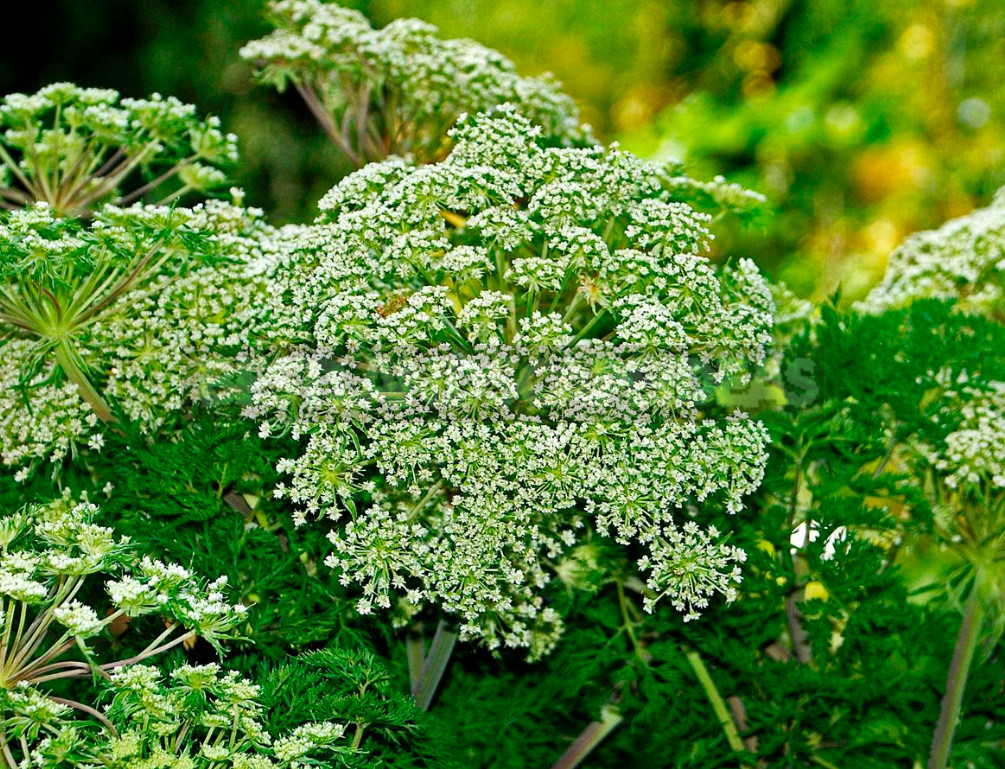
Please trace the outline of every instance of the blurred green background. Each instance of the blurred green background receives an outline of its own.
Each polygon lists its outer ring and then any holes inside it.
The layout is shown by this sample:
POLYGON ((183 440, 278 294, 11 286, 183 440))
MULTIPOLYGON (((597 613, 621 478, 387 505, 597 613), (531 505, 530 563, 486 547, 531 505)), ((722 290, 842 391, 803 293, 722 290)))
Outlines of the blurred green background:
MULTIPOLYGON (((881 275, 887 254, 907 233, 936 225, 986 203, 1005 178, 1005 3, 998 0, 411 0, 353 0, 379 26, 398 16, 417 16, 438 25, 445 36, 471 37, 512 57, 525 75, 554 71, 603 140, 615 140, 643 155, 681 157, 699 179, 721 174, 767 195, 764 214, 751 225, 725 221, 718 231, 717 253, 750 257, 805 296, 821 297, 841 286, 846 297, 856 298, 881 275)), ((57 79, 113 88, 137 97, 155 91, 173 94, 223 118, 225 125, 240 136, 243 158, 236 180, 275 222, 296 221, 312 216, 315 200, 347 171, 295 96, 256 86, 237 52, 244 41, 267 33, 263 0, 51 0, 23 8, 30 18, 17 24, 18 48, 0 51, 0 93, 31 91, 57 79)))

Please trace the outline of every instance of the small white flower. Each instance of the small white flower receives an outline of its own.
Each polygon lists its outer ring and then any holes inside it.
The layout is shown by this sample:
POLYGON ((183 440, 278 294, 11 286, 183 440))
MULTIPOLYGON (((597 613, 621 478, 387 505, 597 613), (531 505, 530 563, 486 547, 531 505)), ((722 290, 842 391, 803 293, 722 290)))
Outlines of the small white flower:
POLYGON ((60 606, 53 610, 53 615, 55 619, 74 635, 85 639, 94 635, 100 631, 104 623, 99 619, 93 609, 75 600, 60 606))

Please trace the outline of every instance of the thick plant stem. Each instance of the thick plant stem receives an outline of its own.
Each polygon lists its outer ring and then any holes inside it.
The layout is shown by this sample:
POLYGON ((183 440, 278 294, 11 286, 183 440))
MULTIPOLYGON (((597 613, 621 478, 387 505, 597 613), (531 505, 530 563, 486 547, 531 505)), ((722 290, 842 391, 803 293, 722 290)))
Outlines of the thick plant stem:
POLYGON ((55 351, 56 359, 68 379, 76 385, 82 397, 91 407, 100 420, 106 423, 113 423, 117 421, 103 398, 79 366, 75 355, 69 342, 62 340, 56 346, 55 351))
POLYGON ((560 758, 553 764, 551 769, 573 769, 578 766, 597 745, 612 731, 620 724, 623 719, 616 707, 609 705, 602 710, 600 721, 594 721, 589 724, 560 758))
POLYGON ((728 708, 697 651, 688 651, 686 656, 701 684, 723 729, 728 743, 735 752, 743 752, 747 749, 741 738, 728 708))
POLYGON ((410 686, 414 689, 418 683, 425 655, 424 643, 421 631, 421 625, 410 628, 406 640, 406 651, 410 680, 410 686))
POLYGON ((967 602, 955 645, 947 680, 946 691, 942 700, 941 712, 934 735, 927 769, 946 769, 951 752, 953 737, 960 714, 960 709, 969 671, 976 647, 982 620, 978 592, 975 588, 967 602))
POLYGON ((355 723, 356 728, 350 748, 354 751, 358 749, 362 741, 363 735, 367 725, 366 723, 355 723))
POLYGON ((457 631, 449 629, 445 621, 441 619, 438 625, 428 653, 419 672, 418 678, 412 690, 412 695, 419 707, 423 710, 428 710, 451 657, 453 649, 458 637, 457 631))

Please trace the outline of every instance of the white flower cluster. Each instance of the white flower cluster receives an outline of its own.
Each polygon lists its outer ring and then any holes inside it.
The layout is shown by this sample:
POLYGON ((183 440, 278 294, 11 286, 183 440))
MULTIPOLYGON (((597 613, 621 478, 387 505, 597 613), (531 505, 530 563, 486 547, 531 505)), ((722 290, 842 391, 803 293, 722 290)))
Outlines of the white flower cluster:
POLYGON ((272 737, 261 721, 260 688, 235 672, 224 672, 215 664, 197 666, 185 665, 175 668, 167 678, 156 668, 139 664, 116 672, 100 686, 110 701, 103 709, 101 722, 74 717, 71 709, 53 701, 31 686, 0 692, 5 725, 31 724, 19 746, 26 766, 62 766, 66 756, 74 756, 75 764, 123 769, 140 766, 162 769, 210 769, 227 765, 242 769, 299 769, 320 765, 318 759, 344 757, 353 751, 341 740, 346 726, 327 722, 303 724, 284 736, 272 737))
POLYGON ((560 616, 547 604, 547 584, 589 527, 626 545, 642 545, 652 598, 665 595, 689 617, 717 593, 730 597, 740 554, 689 520, 696 503, 707 501, 734 512, 764 474, 766 433, 743 413, 724 415, 711 397, 717 383, 761 363, 771 336, 773 304, 768 286, 749 261, 721 272, 704 257, 707 218, 663 191, 654 168, 618 148, 553 148, 538 140, 543 131, 509 109, 461 121, 452 134, 454 149, 443 162, 417 167, 398 159, 371 165, 350 176, 323 199, 320 224, 303 232, 302 248, 278 273, 273 310, 293 334, 291 353, 273 362, 255 386, 249 416, 261 419, 264 436, 289 430, 305 442, 302 454, 281 463, 292 484, 281 489, 308 514, 333 519, 331 566, 363 590, 359 611, 390 607, 396 597, 407 614, 428 601, 460 619, 462 636, 544 654, 560 633, 560 616))
POLYGON ((51 372, 38 373, 28 381, 24 381, 24 364, 31 359, 34 343, 26 339, 17 339, 0 346, 0 464, 21 468, 17 476, 19 480, 27 477, 27 467, 32 461, 47 457, 58 463, 78 445, 82 445, 97 434, 98 417, 88 407, 80 396, 76 385, 69 382, 51 382, 51 372))
POLYGON ((766 198, 763 194, 747 189, 736 183, 729 183, 722 175, 716 176, 710 183, 693 179, 683 174, 683 167, 675 162, 669 162, 661 175, 661 179, 665 187, 674 194, 702 206, 711 206, 743 216, 755 212, 766 203, 766 198))
POLYGON ((56 463, 83 444, 99 450, 104 442, 95 404, 123 415, 149 434, 157 430, 179 410, 197 402, 218 402, 244 386, 241 381, 267 342, 261 315, 270 270, 293 239, 295 229, 278 230, 263 223, 261 212, 216 199, 190 208, 137 205, 124 209, 104 206, 87 229, 54 216, 50 207, 40 206, 10 213, 0 225, 0 462, 23 469, 46 457, 56 463))
MULTIPOLYGON (((227 580, 219 580, 209 585, 178 565, 168 565, 147 557, 139 559, 126 538, 116 538, 111 530, 93 523, 99 508, 87 502, 78 502, 66 495, 50 503, 28 507, 24 512, 4 517, 0 526, 0 592, 4 612, 20 612, 24 621, 34 606, 40 628, 46 618, 61 625, 69 635, 82 640, 94 636, 120 616, 134 617, 155 612, 212 642, 228 637, 246 616, 245 606, 228 604, 222 592, 227 580), (76 598, 84 580, 99 573, 105 575, 105 590, 111 602, 111 611, 97 611, 76 598)), ((4 643, 15 643, 15 639, 8 634, 4 643)))
POLYGON ((525 78, 518 75, 511 60, 470 40, 441 40, 435 27, 415 19, 398 19, 382 29, 374 29, 361 13, 321 0, 279 0, 270 4, 271 17, 277 29, 264 38, 246 44, 240 55, 259 66, 261 79, 282 89, 290 82, 298 89, 334 141, 357 166, 392 155, 411 155, 420 163, 440 158, 448 146, 447 131, 463 112, 477 113, 508 102, 557 141, 578 142, 588 139, 588 129, 580 126, 575 105, 551 77, 525 78))
POLYGON ((935 374, 942 386, 928 391, 930 415, 928 429, 911 440, 906 458, 912 463, 915 477, 926 479, 920 485, 928 497, 933 514, 933 531, 940 545, 954 555, 950 582, 953 592, 972 589, 984 604, 989 617, 1001 617, 1005 606, 1005 447, 1005 381, 987 380, 977 371, 951 373, 947 368, 935 374))
POLYGON ((945 475, 945 484, 953 489, 984 484, 1005 496, 1005 382, 991 384, 991 389, 986 391, 964 391, 959 398, 959 413, 962 417, 962 422, 956 430, 946 436, 944 444, 935 461, 935 468, 945 475))
POLYGON ((103 629, 104 624, 91 607, 85 605, 76 600, 72 600, 55 608, 52 613, 56 621, 70 632, 74 637, 85 639, 96 635, 103 629))
POLYGON ((908 238, 890 257, 884 279, 858 307, 863 311, 877 314, 888 308, 903 306, 918 298, 954 298, 959 300, 961 307, 1005 321, 1005 187, 997 192, 991 205, 949 222, 937 230, 918 233, 908 238))
POLYGON ((33 201, 46 201, 62 215, 88 214, 103 201, 130 202, 175 179, 172 199, 191 190, 204 191, 223 186, 227 177, 217 166, 233 164, 237 156, 235 135, 222 133, 218 118, 200 119, 194 107, 156 93, 148 99, 121 99, 115 90, 82 88, 69 83, 56 83, 30 95, 10 93, 0 104, 0 208, 22 207, 33 201), (122 195, 128 180, 134 189, 122 195))
POLYGON ((270 274, 282 253, 291 248, 298 228, 275 229, 262 222, 262 212, 213 201, 193 211, 188 226, 196 232, 209 234, 214 252, 225 256, 224 260, 179 274, 164 275, 126 296, 130 310, 95 326, 93 333, 107 351, 107 379, 105 392, 126 416, 149 433, 159 428, 166 416, 193 403, 220 401, 245 389, 242 379, 253 370, 270 343, 269 329, 262 314, 270 274))

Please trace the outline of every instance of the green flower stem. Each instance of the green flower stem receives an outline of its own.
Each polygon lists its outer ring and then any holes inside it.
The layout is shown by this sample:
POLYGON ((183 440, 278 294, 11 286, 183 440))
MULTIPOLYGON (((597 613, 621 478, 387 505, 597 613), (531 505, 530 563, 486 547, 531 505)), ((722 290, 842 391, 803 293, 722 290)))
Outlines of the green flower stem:
POLYGON ((954 649, 947 680, 946 691, 942 701, 941 713, 934 734, 928 765, 928 769, 946 769, 950 756, 954 732, 959 719, 962 700, 969 671, 975 651, 983 618, 978 591, 975 587, 968 599, 954 649))
POLYGON ((573 348, 580 341, 593 331, 594 328, 601 319, 605 317, 607 312, 606 308, 602 308, 599 312, 594 315, 591 319, 568 345, 569 348, 573 348))
POLYGON ((31 663, 17 670, 15 678, 19 681, 30 681, 42 670, 47 668, 52 660, 57 658, 77 645, 76 639, 70 637, 68 633, 55 643, 42 655, 38 658, 31 661, 31 663))
POLYGON ((363 735, 367 725, 366 723, 355 723, 356 727, 351 745, 351 750, 358 750, 362 741, 363 735))
MULTIPOLYGON (((125 149, 119 146, 98 169, 88 172, 87 176, 94 178, 106 176, 126 155, 125 149)), ((101 158, 100 156, 95 159, 100 162, 101 158)), ((102 153, 108 149, 106 148, 101 150, 102 153)))
POLYGON ((109 672, 118 668, 133 665, 163 653, 197 636, 196 631, 190 631, 155 649, 148 649, 136 656, 110 663, 94 666, 87 663, 73 660, 51 664, 34 671, 33 677, 29 682, 36 684, 47 681, 68 678, 82 678, 97 674, 107 676, 109 672))
POLYGON ((18 764, 12 753, 8 744, 7 735, 0 724, 0 754, 4 758, 5 766, 13 768, 17 766, 18 764))
POLYGON ((5 685, 16 667, 13 663, 13 657, 20 649, 20 637, 24 627, 24 617, 27 610, 25 603, 11 599, 11 604, 5 607, 6 619, 2 650, 2 665, 0 665, 0 682, 5 685), (14 628, 14 618, 16 612, 19 616, 18 627, 12 639, 12 632, 14 628))
POLYGON ((623 622, 623 626, 629 638, 636 656, 642 663, 648 665, 653 656, 641 645, 634 631, 635 624, 629 614, 629 608, 625 592, 623 579, 622 581, 619 577, 616 581, 618 600, 623 622))
MULTIPOLYGON (((792 643, 792 649, 799 664, 812 665, 812 651, 808 641, 808 636, 802 624, 803 617, 798 605, 799 599, 805 595, 802 587, 788 592, 785 603, 785 612, 792 643)), ((795 524, 799 497, 803 480, 802 471, 803 451, 801 444, 797 449, 793 485, 785 530, 791 532, 795 524)), ((787 542, 783 550, 783 563, 786 558, 797 583, 805 571, 805 560, 799 549, 795 553, 787 542)), ((804 522, 806 529, 805 540, 801 548, 805 548, 809 541, 812 523, 808 518, 804 522)))
MULTIPOLYGON (((56 185, 56 199, 53 207, 59 210, 72 191, 76 190, 91 173, 101 160, 95 155, 94 136, 86 138, 84 145, 76 153, 76 158, 71 166, 60 176, 56 185)), ((59 172, 54 165, 54 175, 59 172)))
POLYGON ((54 189, 50 185, 46 175, 44 166, 40 161, 35 149, 34 143, 29 143, 23 151, 23 158, 29 159, 32 167, 33 175, 39 184, 43 195, 43 199, 52 204, 55 200, 54 189))
POLYGON ((573 769, 579 765, 598 744, 620 724, 623 719, 615 706, 607 705, 602 709, 600 721, 593 721, 586 727, 562 756, 552 765, 551 769, 573 769))
POLYGON ((428 710, 433 698, 450 660, 452 652, 458 637, 458 632, 447 628, 445 620, 440 620, 435 633, 428 653, 419 672, 418 679, 412 689, 412 695, 419 707, 423 710, 428 710))
POLYGON ((34 198, 38 198, 37 190, 30 182, 21 169, 20 165, 16 163, 6 150, 1 141, 0 143, 0 159, 3 163, 13 174, 29 192, 34 198))
POLYGON ((186 194, 194 188, 190 185, 186 184, 177 190, 161 199, 156 202, 155 205, 160 206, 165 206, 170 204, 174 201, 186 194))
MULTIPOLYGON (((737 695, 732 695, 726 699, 734 723, 735 723, 739 732, 747 732, 749 728, 746 709, 742 698, 737 695)), ((756 735, 751 734, 743 739, 744 744, 748 752, 757 754, 758 746, 758 739, 756 735)))
POLYGON ((816 755, 810 756, 810 760, 814 763, 827 769, 839 769, 836 765, 816 755))
POLYGON ((888 442, 886 452, 878 464, 873 473, 873 479, 878 479, 884 471, 892 458, 898 442, 897 424, 895 420, 890 429, 892 433, 888 442))
POLYGON ((32 198, 28 195, 17 190, 10 188, 0 187, 0 196, 5 198, 9 201, 14 201, 8 206, 11 208, 19 208, 32 203, 32 198))
POLYGON ((111 424, 117 421, 104 399, 91 382, 78 364, 76 355, 68 341, 62 340, 56 346, 55 350, 56 360, 69 380, 76 384, 81 395, 103 422, 111 424))
POLYGON ((197 160, 199 156, 195 155, 186 158, 178 162, 167 171, 156 178, 128 194, 120 197, 115 200, 115 205, 123 206, 128 205, 137 200, 163 183, 197 160))
POLYGON ((745 752, 745 747, 726 704, 718 690, 698 652, 693 650, 687 652, 686 656, 699 681, 703 688, 722 727, 729 745, 735 752, 745 752))
POLYGON ((28 609, 28 605, 24 602, 18 602, 19 615, 17 629, 10 647, 12 651, 8 657, 7 664, 5 668, 5 674, 10 671, 16 670, 18 662, 18 656, 22 649, 22 641, 28 609))
MULTIPOLYGON (((53 613, 56 608, 73 599, 81 588, 84 582, 84 578, 76 577, 61 582, 48 607, 37 615, 26 631, 23 640, 20 632, 15 641, 15 647, 19 646, 20 650, 13 660, 15 668, 27 661, 38 649, 48 632, 54 617, 53 613)), ((27 613, 27 605, 22 604, 23 611, 27 613)))
MULTIPOLYGON (((192 725, 192 721, 186 721, 174 738, 172 749, 176 754, 182 746, 191 729, 192 725)), ((218 736, 216 742, 218 745, 220 741, 220 736, 218 736)), ((207 736, 207 742, 208 740, 208 734, 207 736)))
POLYGON ((0 610, 4 619, 4 629, 2 638, 0 638, 0 672, 5 668, 8 657, 9 644, 12 630, 14 614, 17 604, 12 597, 9 604, 5 598, 0 597, 0 610))
MULTIPOLYGON (((134 156, 129 157, 112 170, 97 184, 89 191, 69 201, 73 207, 67 209, 64 213, 74 215, 86 214, 89 206, 102 197, 111 193, 133 171, 148 159, 153 150, 154 145, 148 145, 134 156)), ((76 192, 80 192, 79 188, 76 192)))

